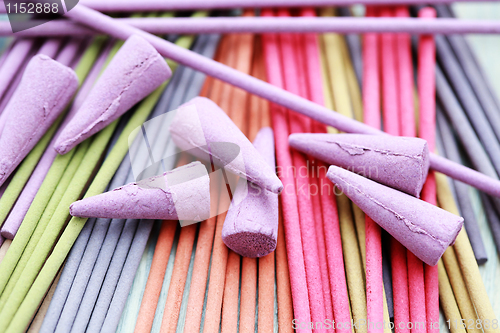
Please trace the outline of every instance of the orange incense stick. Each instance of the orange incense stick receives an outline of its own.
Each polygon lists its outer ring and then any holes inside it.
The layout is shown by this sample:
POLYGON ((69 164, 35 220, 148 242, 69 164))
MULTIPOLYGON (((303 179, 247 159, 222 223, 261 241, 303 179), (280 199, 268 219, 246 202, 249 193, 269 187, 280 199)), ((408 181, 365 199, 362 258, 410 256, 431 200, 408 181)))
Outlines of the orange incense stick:
MULTIPOLYGON (((220 188, 220 196, 218 204, 219 213, 217 217, 216 229, 213 244, 211 270, 210 268, 209 286, 206 305, 205 319, 203 327, 203 331, 207 333, 214 332, 219 330, 221 315, 222 303, 225 281, 225 275, 227 267, 228 253, 228 249, 222 240, 221 234, 228 207, 230 203, 230 199, 225 193, 226 189, 220 188)), ((231 104, 232 94, 233 90, 231 85, 224 83, 220 92, 218 104, 223 111, 227 112, 231 104)), ((234 43, 236 40, 236 35, 230 35, 226 61, 228 66, 234 67, 236 61, 237 53, 234 43)))
MULTIPOLYGON (((258 259, 258 332, 264 333, 274 331, 274 316, 275 292, 274 288, 275 280, 275 253, 271 253, 266 256, 258 259)), ((253 140, 259 128, 270 126, 269 102, 251 94, 250 106, 249 139, 253 140)), ((278 296, 278 306, 280 311, 280 315, 288 310, 289 316, 286 320, 293 320, 290 292, 290 284, 288 274, 288 269, 285 252, 281 252, 279 255, 282 261, 276 268, 277 272, 280 268, 286 270, 283 277, 283 288, 279 287, 280 290, 284 288, 288 296, 285 300, 286 304, 280 305, 280 299, 278 296)), ((243 290, 247 290, 246 283, 253 287, 255 283, 245 275, 255 276, 252 270, 247 273, 242 271, 242 306, 240 310, 240 329, 243 332, 254 332, 254 317, 243 319, 243 314, 248 312, 243 306, 243 298, 247 297, 243 290), (253 330, 249 330, 252 326, 253 330)), ((252 71, 253 76, 265 80, 265 71, 261 40, 256 39, 254 46, 254 59, 252 71)), ((284 247, 283 231, 278 229, 278 242, 276 250, 276 256, 279 251, 286 251, 284 247), (282 243, 283 248, 280 247, 280 240, 282 243)), ((254 270, 254 266, 246 265, 254 270)), ((251 299, 248 303, 248 307, 250 307, 251 299)), ((245 258, 242 266, 245 267, 245 258)), ((255 303, 255 295, 253 295, 253 300, 255 303)), ((253 310, 255 313, 255 306, 253 310)))
MULTIPOLYGON (((203 222, 200 225, 196 249, 196 254, 193 269, 189 293, 184 329, 187 332, 200 332, 201 322, 203 309, 211 255, 215 229, 216 228, 217 216, 214 216, 203 222)), ((208 97, 218 104, 220 97, 220 90, 206 89, 202 89, 201 96, 208 97), (207 92, 210 91, 210 95, 202 95, 207 92)), ((218 200, 211 205, 218 207, 219 195, 211 192, 211 200, 218 200)), ((206 81, 205 86, 216 84, 216 80, 210 78, 212 82, 206 81)), ((219 47, 219 51, 227 47, 222 42, 219 47)), ((218 52, 218 56, 217 60, 220 61, 220 52, 218 52)), ((216 185, 212 189, 219 191, 216 185)), ((221 40, 226 40, 226 37, 221 40)))
POLYGON ((174 332, 176 331, 183 294, 190 263, 192 251, 198 225, 196 224, 192 224, 181 229, 176 252, 173 271, 170 282, 161 325, 161 332, 174 332))
MULTIPOLYGON (((257 259, 242 257, 241 285, 240 307, 239 328, 239 332, 244 333, 251 333, 255 332, 255 320, 257 288, 257 259)), ((248 102, 248 118, 249 118, 247 134, 252 141, 254 137, 250 138, 250 135, 257 132, 260 128, 261 121, 260 116, 260 100, 255 100, 253 104, 250 99, 248 102)), ((263 288, 270 294, 261 299, 265 304, 271 302, 272 309, 271 314, 274 314, 274 260, 273 266, 261 267, 265 274, 270 272, 272 277, 271 281, 262 280, 263 285, 259 285, 259 289, 263 288), (269 290, 271 286, 273 291, 269 290)), ((256 40, 252 37, 252 67, 251 71, 253 76, 259 77, 257 65, 256 53, 257 45, 256 40)), ((240 53, 246 54, 247 48, 241 48, 240 53)), ((272 330, 273 317, 271 315, 271 332, 272 330)), ((274 257, 273 253, 267 256, 274 257)), ((262 314, 264 318, 267 314, 262 314)), ((258 59, 260 60, 262 64, 262 59, 258 59)))
POLYGON ((169 259, 177 225, 177 221, 163 221, 157 241, 151 266, 136 324, 135 328, 135 332, 140 332, 151 331, 159 297, 162 287, 166 269, 169 259))
MULTIPOLYGON (((239 333, 255 333, 255 318, 257 286, 257 259, 242 257, 241 286, 240 310, 239 329, 239 333)), ((274 296, 274 290, 270 295, 274 296)), ((272 258, 273 253, 269 254, 272 258)), ((274 314, 273 310, 270 314, 274 314)), ((274 304, 274 298, 273 300, 273 306, 274 304)))
POLYGON ((224 291, 222 305, 222 315, 221 332, 225 333, 238 332, 238 299, 240 275, 240 256, 231 250, 229 250, 225 279, 224 291))
MULTIPOLYGON (((283 332, 294 332, 294 330, 290 324, 294 318, 291 287, 287 251, 285 241, 284 221, 282 207, 280 207, 280 215, 276 253, 276 277, 277 289, 278 311, 278 324, 280 333, 283 332)), ((264 327, 261 328, 259 319, 259 332, 270 332, 264 330, 264 327)), ((261 306, 259 297, 259 318, 261 306)), ((261 293, 259 284, 259 295, 261 293)))
MULTIPOLYGON (((229 251, 228 261, 226 271, 226 277, 222 311, 222 321, 221 326, 222 332, 233 332, 237 331, 238 323, 238 299, 240 276, 240 256, 233 251, 229 251)), ((228 111, 230 117, 242 132, 246 133, 247 121, 247 103, 248 93, 238 88, 232 87, 230 95, 231 99, 228 111)), ((253 34, 244 34, 239 36, 234 45, 231 46, 235 51, 236 58, 234 64, 236 69, 246 74, 250 74, 253 52, 253 34)), ((252 16, 254 12, 246 10, 244 16, 252 16)), ((254 313, 253 318, 256 318, 254 313)))

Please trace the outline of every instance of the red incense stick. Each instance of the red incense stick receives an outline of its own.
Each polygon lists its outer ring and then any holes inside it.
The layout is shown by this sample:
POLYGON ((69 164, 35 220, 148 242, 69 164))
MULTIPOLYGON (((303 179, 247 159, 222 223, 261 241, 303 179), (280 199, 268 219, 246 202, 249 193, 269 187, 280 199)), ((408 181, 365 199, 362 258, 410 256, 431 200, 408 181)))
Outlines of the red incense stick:
MULTIPOLYGON (((367 317, 368 321, 376 323, 383 322, 383 296, 384 298, 383 288, 381 229, 371 218, 365 215, 366 251, 366 263, 367 317)), ((363 116, 365 123, 375 128, 380 128, 380 79, 378 59, 379 52, 378 47, 379 36, 374 33, 364 34, 363 60, 364 64, 363 71, 363 116)), ((368 327, 368 333, 381 333, 384 331, 382 326, 374 325, 368 327)), ((376 12, 375 8, 370 6, 367 10, 366 16, 370 17, 375 16, 376 12)))
MULTIPOLYGON (((292 295, 293 300, 294 316, 299 322, 311 322, 308 293, 301 237, 296 237, 301 234, 300 227, 294 176, 291 172, 292 163, 292 159, 288 143, 288 128, 286 114, 287 111, 282 107, 275 104, 271 104, 271 114, 275 136, 277 164, 282 170, 278 169, 280 178, 283 183, 284 189, 281 195, 281 201, 283 213, 286 247, 289 266, 292 295)), ((280 66, 280 53, 276 34, 266 34, 262 36, 265 49, 267 77, 270 83, 278 87, 283 87, 283 83, 280 66)), ((262 16, 273 16, 272 10, 262 10, 262 16)), ((302 332, 312 332, 308 328, 297 331, 302 332)))

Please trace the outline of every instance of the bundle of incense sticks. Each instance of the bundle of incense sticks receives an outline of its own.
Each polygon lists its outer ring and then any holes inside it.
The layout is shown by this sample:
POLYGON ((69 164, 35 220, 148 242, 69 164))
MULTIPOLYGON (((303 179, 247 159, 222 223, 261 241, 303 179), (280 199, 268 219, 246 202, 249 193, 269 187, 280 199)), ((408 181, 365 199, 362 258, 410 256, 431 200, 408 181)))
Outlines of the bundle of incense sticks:
MULTIPOLYGON (((1 38, 4 46, 0 59, 0 144, 24 139, 12 135, 13 111, 30 71, 31 61, 42 54, 75 71, 79 87, 70 105, 59 106, 61 113, 35 140, 10 176, 0 175, 0 332, 65 332, 69 331, 134 332, 332 332, 434 332, 438 330, 499 332, 496 275, 500 250, 500 188, 499 177, 500 103, 487 74, 462 32, 497 33, 497 21, 479 22, 456 17, 451 7, 435 0, 435 7, 423 7, 419 1, 359 1, 364 5, 355 17, 343 1, 256 1, 126 2, 85 0, 67 12, 67 20, 56 20, 13 34, 0 22, 0 35, 13 35, 14 39, 1 38), (382 135, 381 129, 388 135, 424 138, 430 154, 430 170, 420 195, 422 200, 465 218, 464 228, 434 267, 426 264, 406 245, 416 240, 399 241, 381 228, 376 214, 348 192, 339 194, 328 169, 330 162, 313 153, 319 143, 308 140, 306 153, 289 139, 289 135, 332 135, 342 132, 382 135), (200 159, 210 173, 210 218, 190 225, 171 220, 71 217, 69 207, 74 201, 112 194, 140 185, 147 177, 165 175, 169 187, 168 175, 200 159), (232 183, 231 167, 217 164, 216 145, 207 164, 196 152, 182 152, 171 123, 182 124, 177 114, 190 107, 209 106, 196 96, 211 99, 221 110, 210 109, 212 119, 222 119, 226 127, 213 126, 205 137, 210 146, 225 131, 247 137, 240 154, 269 160, 283 186, 278 206, 268 205, 277 187, 267 186, 271 178, 252 178, 253 169, 245 170, 254 183, 240 178, 232 183), (59 137, 76 128, 74 117, 89 124, 73 147, 61 148, 59 137), (240 191, 243 183, 265 194, 264 199, 237 202, 240 191), (194 12, 189 16, 164 10, 236 8, 249 8, 239 12, 194 12), (262 238, 247 235, 257 225, 273 242, 262 256, 262 238), (97 11, 150 12, 112 19, 97 11), (78 112, 92 104, 94 116, 78 112), (169 70, 157 60, 166 57, 169 70), (255 149, 256 155, 246 155, 248 149, 255 149)), ((157 209, 154 202, 105 202, 107 213, 117 204, 123 213, 138 206, 157 209)), ((351 165, 349 174, 367 174, 351 165)), ((395 208, 402 220, 413 219, 395 208)), ((350 155, 360 155, 350 145, 350 155)), ((408 204, 416 200, 405 193, 408 204)))

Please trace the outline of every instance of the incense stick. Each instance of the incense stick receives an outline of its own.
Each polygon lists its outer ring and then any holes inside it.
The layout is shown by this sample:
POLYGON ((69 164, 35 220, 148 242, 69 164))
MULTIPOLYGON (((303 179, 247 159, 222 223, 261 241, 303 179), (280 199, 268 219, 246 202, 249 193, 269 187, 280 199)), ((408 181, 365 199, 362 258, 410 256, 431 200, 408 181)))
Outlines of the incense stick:
MULTIPOLYGON (((84 225, 86 219, 76 218, 72 218, 62 235, 53 252, 46 262, 32 286, 16 315, 11 328, 17 327, 21 328, 28 324, 26 322, 36 308, 32 308, 35 302, 28 302, 32 298, 40 301, 48 287, 47 282, 52 280, 84 225)), ((102 192, 108 183, 126 152, 129 133, 135 128, 142 123, 150 112, 160 94, 161 90, 157 89, 154 93, 144 100, 124 130, 115 147, 104 163, 86 194, 88 196, 102 192)), ((91 165, 97 162, 99 150, 104 148, 113 130, 113 126, 108 126, 106 130, 97 135, 94 141, 96 148, 85 162, 91 165)), ((72 187, 78 186, 80 179, 86 179, 82 174, 78 182, 73 182, 72 187)), ((62 215, 63 209, 58 211, 58 215, 62 215)), ((71 197, 65 197, 66 200, 71 200, 71 197)), ((60 207, 64 207, 61 203, 60 207)))
MULTIPOLYGON (((442 309, 446 318, 454 323, 455 320, 460 321, 462 318, 459 310, 454 298, 454 295, 449 281, 448 276, 441 260, 438 262, 439 282, 439 295, 442 309)), ((449 330, 453 333, 466 333, 465 329, 458 325, 451 325, 449 330)))
MULTIPOLYGON (((325 309, 325 318, 334 321, 332 300, 326 255, 326 247, 323 229, 323 215, 321 209, 321 200, 320 196, 325 194, 319 192, 320 186, 320 182, 318 178, 317 171, 319 161, 313 161, 308 171, 310 188, 314 188, 318 189, 315 193, 311 193, 311 198, 314 217, 314 227, 317 240, 318 253, 321 275, 321 279, 325 309)), ((322 70, 319 40, 319 36, 312 34, 307 34, 303 36, 302 59, 306 58, 304 67, 306 75, 300 75, 301 81, 305 81, 303 90, 308 91, 308 98, 313 101, 324 106, 324 91, 320 77, 322 70)), ((310 130, 312 132, 326 132, 327 127, 312 120, 310 130)), ((315 17, 316 13, 313 9, 303 8, 300 13, 302 17, 315 17)))
MULTIPOLYGON (((367 305, 367 319, 373 322, 383 322, 384 318, 383 307, 383 287, 381 229, 372 219, 367 216, 365 218, 366 239, 365 237, 366 251, 365 267, 366 275, 367 305)), ((378 46, 379 42, 379 37, 375 34, 370 34, 363 35, 363 107, 365 123, 376 128, 380 128, 380 109, 379 62, 378 58, 379 54, 378 46)), ((367 16, 375 16, 376 14, 374 7, 367 7, 367 16)), ((374 329, 369 329, 369 332, 380 332, 384 328, 378 329, 375 326, 374 329)))
MULTIPOLYGON (((152 34, 165 34, 169 33, 186 34, 215 33, 234 33, 238 34, 276 32, 315 33, 322 33, 333 32, 345 34, 354 34, 372 32, 401 32, 415 34, 440 34, 449 35, 474 33, 475 34, 500 34, 500 24, 493 20, 476 20, 445 18, 438 19, 434 22, 425 23, 415 18, 400 18, 396 19, 384 18, 349 17, 323 18, 306 18, 302 17, 278 18, 266 18, 214 17, 198 19, 194 21, 189 18, 182 17, 167 19, 153 17, 155 18, 117 18, 116 20, 152 34)), ((39 26, 13 33, 9 22, 0 22, 0 36, 37 37, 91 36, 101 34, 97 31, 65 20, 57 20, 44 23, 35 21, 29 21, 34 24, 39 23, 39 26)))
MULTIPOLYGON (((120 23, 111 18, 83 6, 79 6, 66 14, 70 18, 91 26, 96 27, 100 30, 122 39, 134 34, 139 34, 152 43, 161 54, 187 66, 194 68, 214 77, 225 80, 238 87, 286 107, 300 112, 316 120, 346 132, 354 132, 380 134, 380 132, 363 124, 329 111, 325 108, 277 87, 246 75, 214 61, 178 47, 164 40, 151 35, 145 32, 120 23)), ((495 181, 486 176, 433 154, 430 158, 432 168, 447 175, 472 185, 492 195, 500 195, 500 181, 495 181)))
MULTIPOLYGON (((294 317, 299 321, 307 322, 311 321, 305 269, 301 238, 296 236, 301 233, 295 186, 295 179, 288 169, 292 166, 292 159, 288 145, 288 127, 285 109, 275 104, 271 104, 271 114, 275 138, 277 165, 281 167, 284 172, 278 174, 286 189, 281 197, 281 201, 283 216, 284 234, 286 241, 286 246, 292 298, 293 302, 294 317)), ((270 83, 279 87, 283 87, 283 80, 280 68, 280 52, 278 44, 278 39, 276 34, 267 34, 262 36, 264 47, 266 66, 267 78, 270 83)), ((263 16, 273 16, 272 11, 265 10, 260 14, 263 16)), ((303 332, 311 332, 307 328, 303 332)), ((278 297, 281 292, 278 288, 278 297)))
MULTIPOLYGON (((338 214, 336 200, 334 200, 328 195, 320 195, 323 219, 323 232, 325 236, 325 241, 327 257, 327 261, 330 277, 330 288, 332 295, 332 302, 334 313, 334 320, 337 322, 349 322, 351 318, 348 294, 344 268, 344 264, 338 214)), ((332 90, 329 86, 330 83, 327 71, 326 56, 325 48, 326 41, 324 41, 322 52, 322 66, 324 93, 325 106, 333 110, 333 101, 331 96, 332 90)), ((326 174, 327 166, 320 163, 318 166, 318 176, 322 185, 327 181, 326 174)), ((341 332, 352 332, 351 328, 343 325, 335 328, 341 332)))
MULTIPOLYGON (((314 219, 312 205, 309 191, 297 191, 297 200, 299 215, 300 229, 304 256, 304 260, 311 318, 314 323, 326 319, 322 286, 321 283, 321 275, 318 269, 319 263, 318 248, 315 239, 314 219)), ((300 75, 303 73, 301 61, 300 37, 296 35, 286 34, 279 34, 281 50, 281 60, 284 70, 282 71, 285 89, 299 96, 306 96, 303 85, 301 85, 300 75)), ((305 132, 310 130, 310 120, 301 115, 288 112, 289 130, 290 133, 296 133, 305 132)), ((291 151, 293 166, 299 170, 307 167, 305 156, 301 153, 297 151, 291 151)), ((308 176, 297 173, 295 179, 297 188, 310 188, 308 176)), ((280 9, 277 16, 289 16, 290 14, 288 10, 280 9)))
MULTIPOLYGON (((272 0, 268 1, 262 0, 216 0, 209 2, 201 0, 181 1, 177 0, 166 3, 158 0, 136 1, 132 2, 128 1, 124 3, 116 0, 103 3, 97 0, 86 0, 81 3, 97 10, 114 12, 123 11, 157 11, 176 10, 199 9, 234 8, 257 7, 265 8, 268 7, 303 7, 307 6, 311 7, 334 6, 348 6, 354 4, 371 4, 375 5, 382 4, 392 5, 399 4, 442 3, 449 3, 451 0, 434 0, 427 2, 419 0, 386 0, 382 1, 376 0, 358 0, 354 1, 344 0, 292 0, 285 2, 281 0, 272 0)), ((466 1, 464 0, 458 0, 456 2, 466 1)))
MULTIPOLYGON (((32 204, 31 211, 26 219, 26 223, 22 224, 21 230, 13 244, 11 251, 7 254, 7 258, 0 267, 3 272, 12 272, 15 266, 22 254, 38 222, 67 165, 71 159, 71 156, 59 158, 57 163, 52 166, 50 172, 44 181, 43 190, 40 190, 37 201, 32 204)), ((82 64, 77 70, 78 74, 85 75, 89 68, 91 67, 94 60, 97 55, 93 47, 90 47, 82 59, 82 64)), ((11 273, 7 273, 2 275, 0 279, 0 290, 3 290, 8 281, 11 273)))
POLYGON ((484 148, 488 154, 491 161, 497 172, 500 172, 500 145, 491 125, 486 116, 462 70, 450 46, 442 36, 436 36, 437 55, 442 69, 449 80, 450 84, 456 92, 456 96, 460 102, 469 118, 471 124, 474 128, 484 148))
MULTIPOLYGON (((464 225, 465 227, 473 248, 476 259, 479 265, 485 263, 488 259, 480 231, 479 226, 474 213, 469 193, 469 187, 461 182, 454 182, 458 202, 460 206, 460 212, 464 219, 464 225)), ((462 163, 462 162, 456 141, 449 125, 442 112, 438 107, 437 117, 437 121, 447 157, 455 161, 462 163)))
MULTIPOLYGON (((490 322, 496 318, 486 291, 471 247, 466 234, 463 229, 458 236, 453 247, 470 297, 474 305, 478 318, 484 322, 487 318, 490 322)), ((453 197, 445 178, 439 176, 436 178, 437 184, 437 195, 440 206, 451 212, 456 211, 456 207, 454 203, 453 197)), ((498 332, 498 329, 490 328, 483 328, 485 332, 498 332)))
POLYGON ((19 168, 16 174, 22 175, 25 174, 29 175, 29 179, 22 189, 17 201, 9 215, 2 230, 14 235, 27 213, 44 179, 57 155, 53 149, 45 149, 45 147, 52 146, 56 138, 62 129, 79 107, 89 91, 100 71, 108 51, 110 50, 102 49, 105 40, 104 38, 96 38, 87 49, 76 69, 81 85, 70 109, 63 120, 57 121, 45 136, 50 140, 50 143, 44 141, 45 137, 36 145, 19 168), (44 151, 34 171, 27 161, 32 158, 31 154, 36 155, 39 150, 44 151), (56 129, 56 134, 48 134, 56 129), (97 58, 102 50, 103 55, 97 58), (95 58, 98 59, 94 65, 95 58))
MULTIPOLYGON (((429 151, 435 151, 436 123, 436 108, 435 104, 436 88, 435 70, 436 66, 436 45, 433 37, 425 35, 420 37, 418 48, 418 67, 417 78, 419 106, 419 137, 427 140, 429 151)), ((434 323, 439 323, 439 304, 438 269, 434 266, 424 265, 425 289, 426 328, 428 332, 440 330, 434 323)), ((436 185, 433 171, 428 173, 427 179, 422 190, 422 199, 436 206, 436 185)), ((434 9, 430 7, 426 7, 419 10, 418 16, 424 21, 432 21, 436 18, 436 13, 434 9)))
MULTIPOLYGON (((400 88, 396 83, 396 78, 395 57, 396 53, 395 44, 395 36, 391 34, 381 34, 380 39, 380 56, 382 75, 382 81, 383 121, 384 131, 393 135, 400 135, 400 121, 398 99, 400 88)), ((408 327, 403 324, 403 329, 400 324, 410 322, 408 281, 406 249, 396 240, 392 237, 390 242, 394 305, 394 322, 399 332, 409 332, 408 327)), ((390 8, 385 7, 379 11, 380 16, 392 16, 393 12, 390 8)))

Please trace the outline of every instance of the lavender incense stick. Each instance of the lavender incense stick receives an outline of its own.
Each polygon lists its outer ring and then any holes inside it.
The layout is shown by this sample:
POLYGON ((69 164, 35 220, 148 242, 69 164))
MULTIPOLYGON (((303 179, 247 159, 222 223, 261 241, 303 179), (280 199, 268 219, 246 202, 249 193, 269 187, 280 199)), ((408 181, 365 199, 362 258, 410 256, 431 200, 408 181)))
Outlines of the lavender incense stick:
MULTIPOLYGON (((347 34, 356 34, 368 32, 385 32, 423 34, 446 34, 444 35, 473 33, 480 34, 500 34, 500 22, 492 20, 474 20, 447 18, 443 18, 425 22, 417 18, 401 18, 341 17, 222 17, 210 17, 193 20, 189 18, 181 17, 168 19, 153 17, 151 18, 119 18, 115 20, 153 34, 177 33, 183 34, 218 33, 255 33, 278 32, 315 33, 333 32, 347 34)), ((0 21, 0 36, 36 37, 43 36, 53 37, 70 36, 90 36, 100 33, 97 31, 66 20, 55 20, 13 34, 9 23, 0 21)), ((348 40, 354 41, 359 38, 352 35, 348 40)))
MULTIPOLYGON (((280 7, 315 7, 348 6, 355 4, 390 5, 394 5, 401 4, 405 5, 416 4, 434 4, 451 3, 451 0, 353 0, 286 0, 214 0, 210 1, 198 0, 182 1, 184 0, 171 0, 167 1, 157 0, 139 0, 131 1, 109 0, 105 1, 95 0, 82 0, 80 3, 96 10, 110 12, 118 12, 122 11, 127 12, 186 10, 217 9, 242 8, 251 8, 255 7, 259 8, 280 7)), ((0 10, 2 13, 6 11, 5 5, 1 4, 0 10)), ((452 2, 469 1, 467 0, 456 0, 452 2)))

